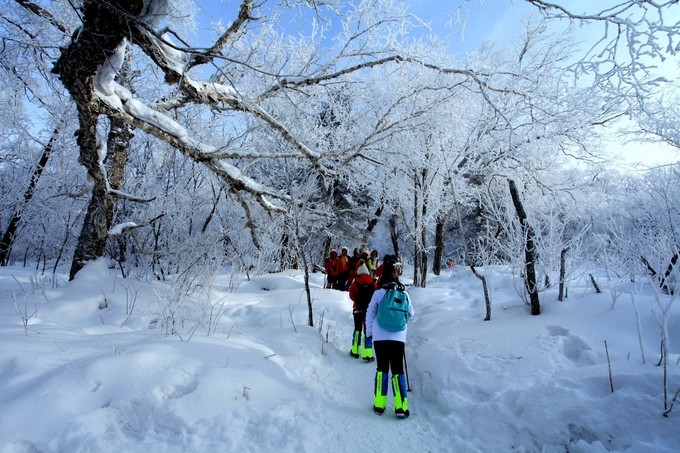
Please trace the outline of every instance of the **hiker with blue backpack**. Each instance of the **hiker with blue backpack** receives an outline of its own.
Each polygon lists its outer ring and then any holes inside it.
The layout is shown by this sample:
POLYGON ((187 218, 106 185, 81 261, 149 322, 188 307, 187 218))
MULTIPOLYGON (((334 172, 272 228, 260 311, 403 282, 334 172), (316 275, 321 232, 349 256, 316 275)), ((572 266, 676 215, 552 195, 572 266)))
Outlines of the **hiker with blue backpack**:
POLYGON ((392 374, 391 380, 394 398, 395 415, 403 419, 409 416, 407 388, 406 378, 404 374, 404 363, 405 345, 408 321, 414 314, 413 307, 403 285, 399 280, 397 269, 399 264, 396 257, 392 255, 386 255, 383 260, 383 268, 378 284, 379 288, 375 291, 371 299, 366 316, 366 333, 367 339, 372 340, 373 350, 377 365, 374 390, 374 411, 378 414, 384 413, 386 407, 389 384, 389 375, 390 369, 392 374))

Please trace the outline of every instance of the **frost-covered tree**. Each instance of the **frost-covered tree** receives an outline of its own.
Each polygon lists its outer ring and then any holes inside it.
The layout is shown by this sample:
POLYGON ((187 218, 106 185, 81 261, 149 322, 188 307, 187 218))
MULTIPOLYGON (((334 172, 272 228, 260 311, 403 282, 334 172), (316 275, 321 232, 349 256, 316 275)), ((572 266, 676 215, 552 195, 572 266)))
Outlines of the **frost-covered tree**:
MULTIPOLYGON (((475 181, 478 188, 488 187, 491 176, 496 180, 492 191, 469 190, 470 195, 486 196, 484 209, 501 215, 495 215, 497 226, 486 231, 498 231, 489 244, 499 245, 517 235, 525 245, 521 248, 509 247, 502 253, 507 257, 518 257, 524 263, 521 274, 525 278, 527 293, 532 297, 532 313, 539 314, 537 270, 538 262, 536 240, 537 226, 526 206, 536 204, 528 194, 537 193, 532 187, 550 190, 555 181, 551 174, 553 169, 562 167, 570 159, 590 160, 596 153, 589 143, 594 136, 594 127, 618 115, 603 98, 597 96, 592 90, 575 87, 564 83, 563 63, 569 59, 572 51, 569 41, 562 36, 554 36, 546 32, 545 24, 529 22, 515 47, 495 49, 479 54, 472 62, 476 74, 484 74, 483 82, 477 86, 479 97, 476 121, 468 129, 463 154, 456 165, 452 162, 448 166, 458 174, 477 175, 469 181, 475 181), (502 208, 494 206, 504 197, 496 185, 501 179, 506 181, 505 195, 512 203, 501 202, 502 208), (508 215, 514 211, 519 220, 517 229, 508 228, 515 223, 508 215)), ((461 197, 468 195, 463 191, 461 197)))
POLYGON ((586 77, 596 85, 617 96, 623 96, 635 102, 644 102, 650 88, 661 81, 657 66, 670 56, 675 55, 680 47, 680 24, 677 20, 677 3, 673 0, 660 1, 648 0, 607 0, 595 3, 591 2, 571 2, 563 0, 524 0, 534 6, 546 17, 550 19, 567 22, 575 33, 589 36, 584 41, 575 68, 577 76, 586 77), (628 89, 632 89, 633 93, 627 94, 628 89))
MULTIPOLYGON (((680 48, 680 23, 677 19, 677 2, 673 0, 658 1, 648 0, 608 0, 597 2, 572 2, 561 0, 525 0, 554 23, 567 25, 574 35, 583 36, 579 56, 569 68, 580 83, 590 84, 611 98, 616 99, 632 118, 640 123, 643 140, 653 139, 668 143, 677 148, 678 115, 676 105, 672 100, 677 98, 677 55, 680 48)), ((625 129, 623 133, 638 132, 625 129)))
POLYGON ((72 227, 80 218, 78 211, 84 201, 81 177, 66 177, 77 165, 73 160, 73 134, 75 125, 72 119, 73 111, 68 97, 60 83, 49 72, 57 51, 54 43, 63 39, 75 17, 66 10, 63 2, 52 2, 60 18, 48 13, 32 2, 13 2, 3 1, 0 16, 0 33, 3 37, 3 49, 0 53, 0 91, 4 108, 0 114, 0 163, 2 161, 0 211, 0 263, 7 264, 12 260, 35 261, 43 260, 43 269, 47 260, 58 262, 66 257, 73 241, 72 227))
MULTIPOLYGON (((108 253, 130 272, 138 264, 160 277, 210 262, 235 264, 240 271, 276 266, 296 265, 301 242, 316 257, 332 243, 385 244, 389 235, 394 251, 410 250, 422 286, 431 261, 440 262, 442 254, 471 247, 469 255, 511 259, 513 247, 490 249, 498 240, 513 244, 507 224, 508 188, 490 187, 500 181, 516 181, 538 241, 536 247, 546 275, 554 271, 559 241, 568 246, 579 231, 566 214, 549 210, 551 193, 559 201, 572 185, 559 171, 575 155, 583 165, 596 161, 595 130, 625 112, 631 113, 660 81, 653 73, 654 62, 674 51, 678 26, 666 20, 671 3, 625 2, 581 13, 552 2, 528 0, 548 17, 610 28, 589 52, 581 53, 565 35, 549 36, 544 23, 529 23, 516 43, 479 50, 463 63, 450 57, 439 42, 408 41, 412 23, 403 3, 390 1, 328 2, 240 2, 234 10, 224 9, 229 21, 215 23, 211 45, 197 48, 192 20, 195 3, 189 0, 86 0, 76 5, 62 0, 46 3, 4 0, 2 18, 20 63, 4 84, 16 86, 29 75, 57 92, 66 89, 77 112, 78 151, 89 178, 93 214, 85 223, 71 271, 72 276, 88 260, 108 253), (118 165, 113 158, 117 141, 110 133, 126 129, 133 134, 118 165), (279 14, 287 6, 297 7, 300 28, 282 27, 279 14), (130 77, 124 78, 123 62, 130 61, 130 77), (494 230, 494 241, 479 240, 494 230), (498 216, 484 212, 493 203, 498 216)), ((72 224, 82 221, 83 182, 74 177, 74 150, 68 150, 54 180, 80 186, 52 192, 78 194, 66 209, 55 209, 69 230, 49 237, 50 248, 73 248, 72 224)), ((3 190, 3 227, 22 199, 35 164, 12 165, 24 179, 26 187, 13 186, 12 203, 3 190)), ((55 125, 46 123, 33 151, 45 144, 55 125)), ((8 144, 26 136, 4 126, 8 144)), ((25 241, 15 251, 45 248, 25 241)), ((46 229, 40 222, 26 222, 33 229, 46 229)))
MULTIPOLYGON (((268 19, 267 5, 244 0, 228 26, 222 29, 211 47, 202 50, 187 44, 191 40, 182 37, 180 18, 190 12, 190 3, 166 0, 111 2, 86 0, 79 9, 80 26, 63 48, 53 69, 69 92, 78 110, 80 159, 94 185, 90 210, 95 214, 85 223, 71 273, 72 278, 85 261, 102 255, 110 226, 106 220, 113 195, 104 162, 107 150, 100 131, 102 115, 160 139, 206 169, 234 190, 242 192, 244 203, 258 202, 264 209, 274 212, 283 210, 288 198, 275 188, 264 186, 238 167, 245 159, 280 158, 278 149, 252 149, 245 134, 248 127, 267 128, 288 145, 286 151, 311 162, 322 193, 331 196, 338 157, 297 134, 289 121, 295 117, 297 129, 305 123, 300 115, 283 118, 271 113, 284 106, 303 114, 295 101, 318 87, 337 83, 353 73, 396 60, 397 38, 404 29, 404 13, 391 2, 361 2, 354 6, 340 5, 333 7, 313 4, 318 14, 334 15, 341 11, 343 19, 337 47, 322 50, 320 44, 326 30, 317 27, 309 36, 290 38, 281 35, 268 19), (159 76, 156 82, 158 89, 137 90, 134 85, 126 88, 117 79, 117 74, 131 47, 142 56, 133 62, 135 69, 159 76), (189 111, 200 117, 218 116, 217 121, 231 126, 230 136, 201 136, 182 120, 189 111), (229 148, 231 138, 240 138, 239 149, 229 148)), ((57 10, 17 1, 21 7, 48 20, 56 17, 57 10)), ((119 199, 127 194, 115 193, 119 199)))

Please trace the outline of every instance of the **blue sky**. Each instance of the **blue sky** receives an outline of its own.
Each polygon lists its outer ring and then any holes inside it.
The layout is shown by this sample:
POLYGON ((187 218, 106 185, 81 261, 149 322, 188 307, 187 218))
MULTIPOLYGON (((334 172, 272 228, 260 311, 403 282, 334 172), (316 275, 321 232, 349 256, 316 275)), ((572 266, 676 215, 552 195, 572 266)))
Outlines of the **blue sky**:
POLYGON ((411 11, 417 16, 429 23, 433 31, 448 39, 451 52, 465 52, 475 49, 485 40, 493 41, 507 39, 515 34, 520 18, 530 10, 523 2, 503 0, 497 0, 481 2, 480 0, 462 1, 413 0, 409 2, 411 11))
MULTIPOLYGON (((480 0, 411 0, 407 2, 410 12, 417 16, 430 26, 432 32, 446 38, 450 45, 450 52, 455 53, 462 53, 472 50, 477 47, 486 39, 494 40, 499 39, 503 40, 514 34, 520 17, 531 9, 524 2, 507 0, 487 0, 482 3, 480 0), (459 22, 459 18, 465 21, 464 31, 459 22)), ((199 27, 204 28, 212 21, 222 19, 224 23, 228 23, 236 17, 241 0, 196 0, 200 7, 199 18, 199 27)), ((267 5, 276 5, 275 1, 270 1, 267 5)), ((280 7, 277 11, 283 11, 280 7)))

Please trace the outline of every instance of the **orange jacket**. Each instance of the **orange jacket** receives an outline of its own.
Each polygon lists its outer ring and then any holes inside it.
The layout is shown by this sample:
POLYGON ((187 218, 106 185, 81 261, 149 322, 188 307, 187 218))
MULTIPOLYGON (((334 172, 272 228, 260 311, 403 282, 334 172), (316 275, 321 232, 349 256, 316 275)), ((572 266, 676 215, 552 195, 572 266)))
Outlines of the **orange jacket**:
POLYGON ((347 272, 349 271, 349 267, 348 258, 350 258, 346 255, 340 255, 337 260, 338 260, 338 264, 339 270, 340 273, 347 272))

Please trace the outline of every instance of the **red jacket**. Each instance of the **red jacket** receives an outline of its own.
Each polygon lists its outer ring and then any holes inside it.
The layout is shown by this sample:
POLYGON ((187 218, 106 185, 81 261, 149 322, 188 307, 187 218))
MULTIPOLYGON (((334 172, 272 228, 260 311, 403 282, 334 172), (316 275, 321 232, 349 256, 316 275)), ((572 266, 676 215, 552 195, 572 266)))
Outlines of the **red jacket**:
POLYGON ((374 290, 378 289, 377 284, 369 274, 361 274, 356 277, 354 281, 351 285, 349 289, 349 294, 350 298, 353 302, 353 308, 357 308, 357 303, 356 296, 357 298, 358 285, 363 285, 372 284, 374 290))
POLYGON ((334 277, 335 277, 339 276, 340 272, 340 264, 338 258, 336 258, 328 257, 325 262, 325 269, 327 273, 327 275, 334 277))
MULTIPOLYGON (((384 265, 383 264, 379 264, 381 265, 375 271, 375 278, 379 279, 382 275, 384 265)), ((399 267, 395 267, 395 272, 399 277, 401 274, 401 270, 399 267)))

